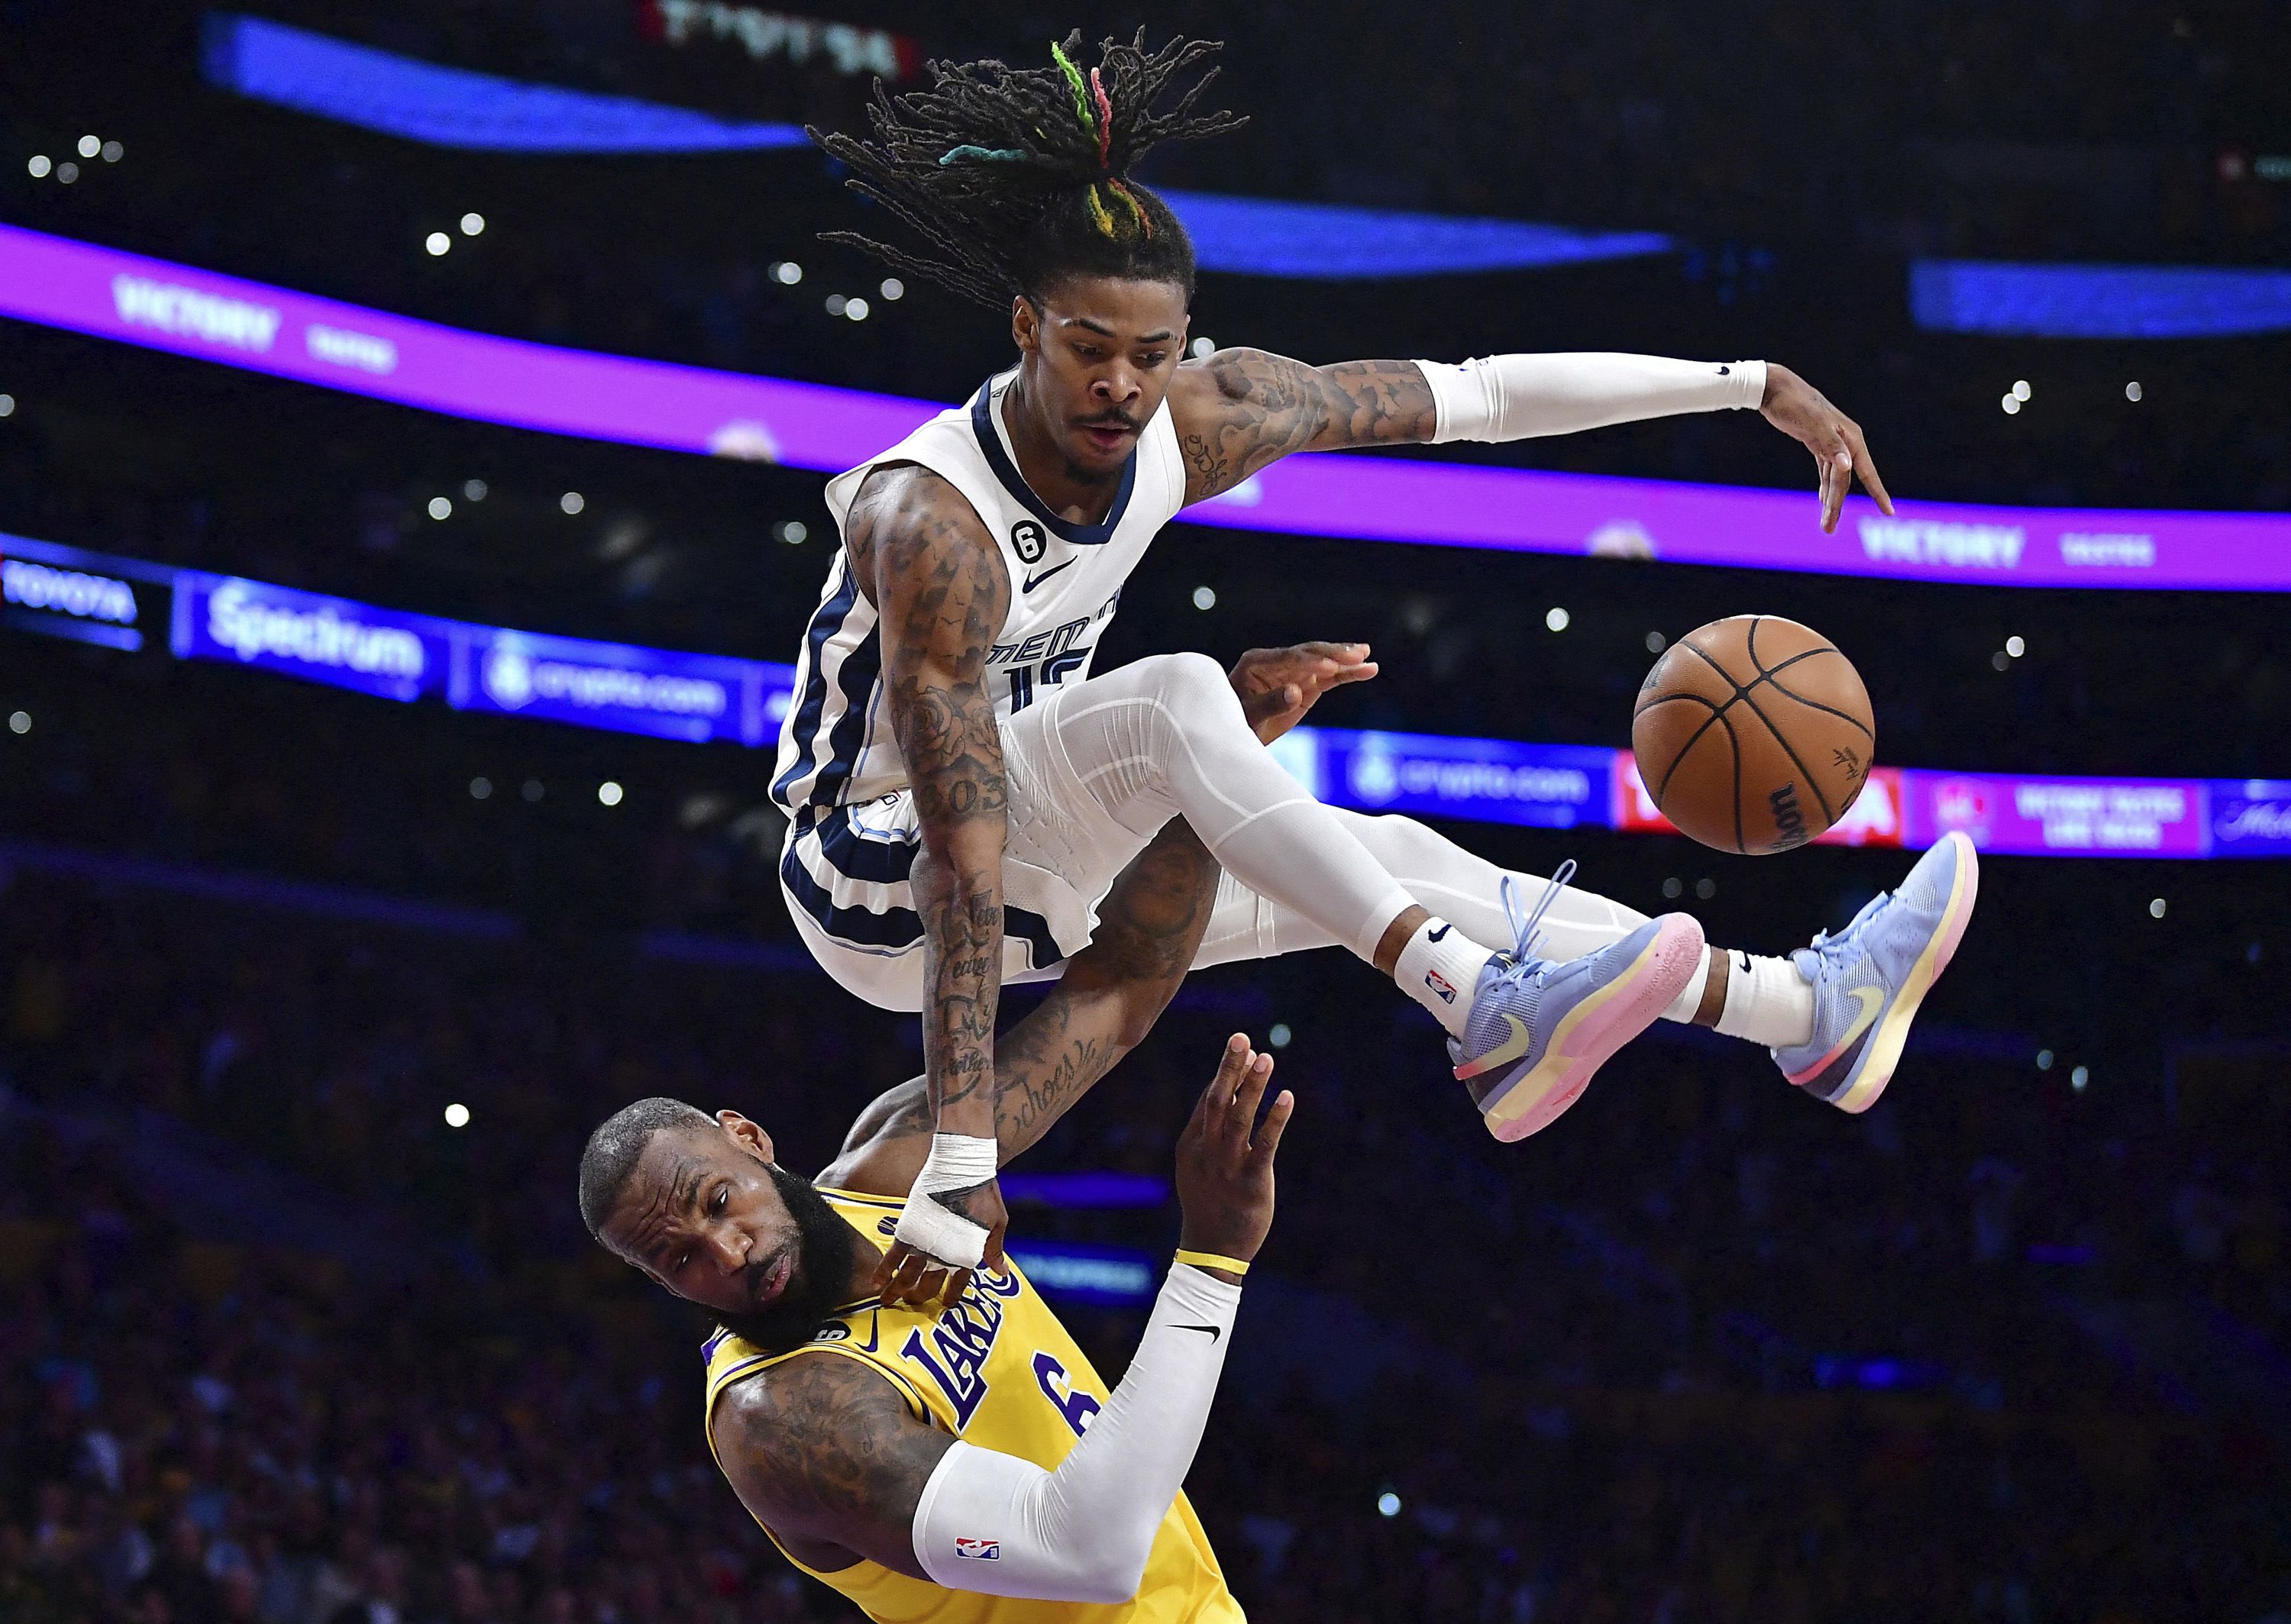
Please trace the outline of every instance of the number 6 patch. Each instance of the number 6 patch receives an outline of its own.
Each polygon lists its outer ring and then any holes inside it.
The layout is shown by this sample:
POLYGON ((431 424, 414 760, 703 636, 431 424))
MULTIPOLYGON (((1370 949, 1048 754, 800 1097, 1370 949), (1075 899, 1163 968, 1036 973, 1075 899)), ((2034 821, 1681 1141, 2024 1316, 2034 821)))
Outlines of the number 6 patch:
POLYGON ((1047 536, 1042 526, 1032 519, 1022 519, 1015 525, 1011 532, 1011 543, 1021 560, 1030 566, 1040 561, 1047 551, 1047 536))

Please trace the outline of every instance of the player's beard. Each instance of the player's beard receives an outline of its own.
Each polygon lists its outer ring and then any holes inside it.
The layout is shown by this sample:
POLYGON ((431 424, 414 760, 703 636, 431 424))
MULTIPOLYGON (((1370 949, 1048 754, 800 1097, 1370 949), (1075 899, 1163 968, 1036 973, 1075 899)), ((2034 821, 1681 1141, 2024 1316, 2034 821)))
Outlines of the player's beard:
POLYGON ((850 1227, 813 1186, 772 1162, 766 1169, 794 1221, 797 1233, 796 1266, 780 1297, 767 1307, 750 1314, 716 1314, 718 1324, 765 1351, 783 1351, 808 1340, 837 1308, 850 1301, 855 1271, 850 1227))

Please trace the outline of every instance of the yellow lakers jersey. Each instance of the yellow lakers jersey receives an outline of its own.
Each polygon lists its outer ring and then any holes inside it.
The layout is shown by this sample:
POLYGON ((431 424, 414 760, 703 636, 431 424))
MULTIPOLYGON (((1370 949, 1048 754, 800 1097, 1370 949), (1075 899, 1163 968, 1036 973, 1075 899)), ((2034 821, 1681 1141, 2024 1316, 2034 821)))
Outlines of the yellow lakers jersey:
MULTIPOLYGON (((1108 1397, 1108 1389, 1057 1319, 1013 1263, 1001 1274, 975 1274, 961 1298, 945 1308, 883 1307, 872 1301, 827 1323, 798 1350, 771 1355, 721 1330, 703 1347, 707 1370, 705 1423, 713 1451, 712 1406, 727 1387, 793 1357, 841 1356, 859 1360, 882 1374, 917 1417, 976 1446, 1013 1455, 1049 1470, 1057 1467, 1108 1397)), ((1229 1591, 1200 1523, 1181 1491, 1157 1532, 1137 1595, 1129 1602, 1107 1605, 1015 1599, 952 1590, 864 1560, 832 1572, 794 1564, 842 1593, 878 1624, 1241 1624, 1243 1614, 1229 1591)), ((880 1248, 887 1248, 904 1199, 822 1189, 837 1213, 880 1248)))

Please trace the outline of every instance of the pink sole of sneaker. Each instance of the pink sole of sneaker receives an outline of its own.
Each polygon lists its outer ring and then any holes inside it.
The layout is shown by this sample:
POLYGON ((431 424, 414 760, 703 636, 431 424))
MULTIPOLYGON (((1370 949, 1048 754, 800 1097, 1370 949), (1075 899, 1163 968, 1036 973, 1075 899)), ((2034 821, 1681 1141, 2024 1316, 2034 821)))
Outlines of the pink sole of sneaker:
POLYGON ((1871 1040, 1859 1077, 1830 1103, 1856 1115, 1869 1109, 1882 1095, 1898 1066, 1911 1024, 1922 1003, 1959 946, 1977 900, 1979 875, 1977 849, 1963 832, 1953 832, 1943 838, 1958 848, 1950 897, 1944 909, 1941 928, 1912 967, 1900 993, 1871 1040))
POLYGON ((1512 1143, 1539 1131, 1575 1103, 1602 1065, 1648 1026, 1674 999, 1698 966, 1705 940, 1700 924, 1687 915, 1666 915, 1652 940, 1626 971, 1567 1013, 1541 1060, 1482 1107, 1488 1130, 1499 1140, 1512 1143))

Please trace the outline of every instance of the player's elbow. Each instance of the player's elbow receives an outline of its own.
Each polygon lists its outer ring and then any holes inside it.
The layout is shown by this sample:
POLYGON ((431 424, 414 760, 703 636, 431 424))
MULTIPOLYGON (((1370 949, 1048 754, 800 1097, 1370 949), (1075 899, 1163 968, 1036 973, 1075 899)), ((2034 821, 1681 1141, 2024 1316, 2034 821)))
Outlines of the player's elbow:
POLYGON ((1100 1605, 1125 1603, 1135 1597, 1141 1587, 1160 1519, 1142 1529, 1124 1528, 1118 1537, 1107 1537, 1089 1565, 1071 1575, 1071 1584, 1061 1588, 1068 1592, 1057 1599, 1100 1605))

